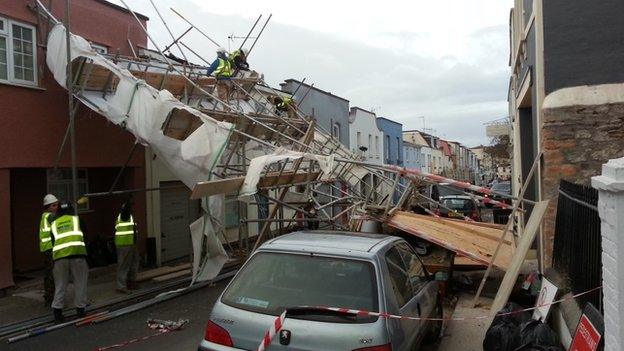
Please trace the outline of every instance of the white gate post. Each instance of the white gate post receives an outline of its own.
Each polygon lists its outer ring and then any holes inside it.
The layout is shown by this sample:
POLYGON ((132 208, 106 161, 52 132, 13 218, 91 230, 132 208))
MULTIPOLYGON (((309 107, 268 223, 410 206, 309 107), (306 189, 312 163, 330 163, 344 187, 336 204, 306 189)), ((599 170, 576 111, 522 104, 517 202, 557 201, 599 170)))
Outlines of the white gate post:
POLYGON ((599 190, 598 208, 601 221, 602 251, 602 267, 604 316, 605 330, 605 351, 624 351, 624 158, 610 160, 602 166, 602 175, 592 177, 592 186, 599 190))

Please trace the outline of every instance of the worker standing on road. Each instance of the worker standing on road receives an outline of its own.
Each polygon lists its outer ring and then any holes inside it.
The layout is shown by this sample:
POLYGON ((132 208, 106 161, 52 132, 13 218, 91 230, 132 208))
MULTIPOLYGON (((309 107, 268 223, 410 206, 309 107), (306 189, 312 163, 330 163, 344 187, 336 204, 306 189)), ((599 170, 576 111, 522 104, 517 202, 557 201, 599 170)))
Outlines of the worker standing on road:
MULTIPOLYGON (((209 76, 214 73, 216 80, 216 86, 218 97, 221 101, 228 103, 229 99, 231 82, 231 78, 233 74, 232 64, 228 58, 226 50, 222 48, 217 48, 217 57, 208 69, 206 74, 209 76)), ((226 105, 225 109, 229 110, 226 105)))
POLYGON ((139 263, 138 254, 136 247, 137 235, 136 225, 132 215, 132 203, 130 198, 122 207, 121 211, 116 220, 115 227, 115 242, 117 253, 117 292, 129 293, 129 288, 134 288, 135 281, 139 263))
POLYGON ((43 280, 44 286, 44 305, 48 308, 51 304, 53 299, 54 293, 53 261, 52 256, 52 245, 50 224, 49 220, 49 216, 53 215, 57 212, 59 205, 58 199, 53 194, 47 194, 43 199, 44 212, 43 212, 40 220, 39 235, 39 247, 44 259, 44 276, 43 280))
POLYGON ((75 291, 75 305, 78 318, 85 316, 85 308, 87 304, 87 291, 88 265, 86 259, 87 252, 83 232, 81 231, 80 220, 74 213, 73 208, 70 204, 62 204, 57 212, 54 216, 50 216, 50 221, 52 245, 52 255, 54 262, 54 274, 55 288, 54 299, 52 305, 54 316, 56 322, 63 322, 63 317, 62 312, 70 274, 72 275, 75 291))
POLYGON ((236 70, 249 71, 249 65, 247 61, 247 56, 248 50, 245 48, 241 48, 231 53, 228 58, 231 64, 236 70))

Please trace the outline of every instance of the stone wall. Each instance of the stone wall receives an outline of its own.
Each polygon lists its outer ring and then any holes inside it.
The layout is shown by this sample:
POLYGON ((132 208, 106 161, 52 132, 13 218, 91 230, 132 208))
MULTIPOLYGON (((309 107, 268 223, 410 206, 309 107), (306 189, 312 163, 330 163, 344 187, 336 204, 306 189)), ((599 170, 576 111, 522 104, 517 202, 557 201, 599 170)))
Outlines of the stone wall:
POLYGON ((611 159, 624 156, 624 84, 578 87, 559 90, 547 96, 544 105, 542 117, 541 146, 544 153, 544 161, 542 165, 542 199, 551 199, 543 224, 544 252, 545 266, 551 266, 559 181, 563 179, 579 184, 590 185, 592 176, 600 175, 602 164, 611 159))

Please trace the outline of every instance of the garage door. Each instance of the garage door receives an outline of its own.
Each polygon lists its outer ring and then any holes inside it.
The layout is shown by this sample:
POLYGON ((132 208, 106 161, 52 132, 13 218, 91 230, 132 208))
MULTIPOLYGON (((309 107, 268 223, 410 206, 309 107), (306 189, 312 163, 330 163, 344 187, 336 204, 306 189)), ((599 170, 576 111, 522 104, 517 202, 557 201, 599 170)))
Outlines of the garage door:
MULTIPOLYGON (((196 219, 199 209, 198 200, 190 201, 189 198, 190 193, 188 189, 182 188, 169 189, 161 190, 160 196, 161 206, 161 246, 162 262, 165 262, 187 257, 191 254, 192 247, 190 235, 189 224, 196 219)), ((164 187, 181 186, 182 182, 161 182, 160 186, 164 187)))

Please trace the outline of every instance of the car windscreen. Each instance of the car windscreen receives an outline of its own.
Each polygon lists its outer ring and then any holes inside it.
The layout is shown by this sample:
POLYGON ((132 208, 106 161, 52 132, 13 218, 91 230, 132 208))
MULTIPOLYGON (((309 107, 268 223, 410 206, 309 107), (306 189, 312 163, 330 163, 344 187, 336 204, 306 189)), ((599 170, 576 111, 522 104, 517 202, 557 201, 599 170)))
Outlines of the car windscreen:
POLYGON ((447 198, 442 200, 442 203, 444 206, 453 210, 472 210, 474 209, 474 205, 472 200, 468 199, 456 198, 447 198))
POLYGON ((491 190, 495 192, 502 193, 510 194, 511 192, 511 187, 510 183, 497 183, 492 186, 491 190))
MULTIPOLYGON (((261 252, 254 255, 223 294, 222 303, 245 310, 278 316, 285 308, 305 306, 325 306, 372 311, 378 311, 378 298, 373 264, 369 262, 351 259, 295 254, 261 252)), ((334 316, 321 313, 308 313, 304 315, 297 315, 296 318, 333 322, 356 323, 368 323, 378 319, 374 317, 350 316, 334 316)))

